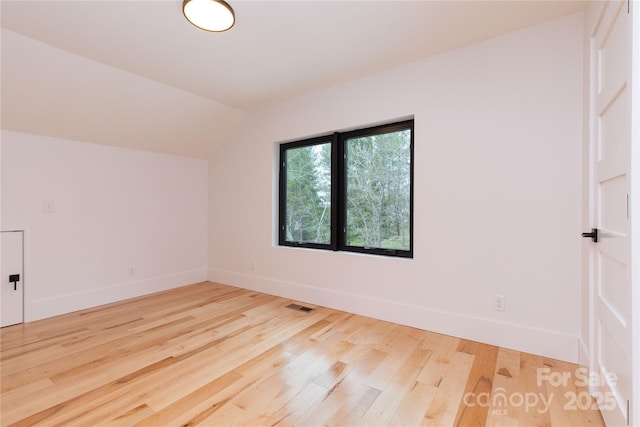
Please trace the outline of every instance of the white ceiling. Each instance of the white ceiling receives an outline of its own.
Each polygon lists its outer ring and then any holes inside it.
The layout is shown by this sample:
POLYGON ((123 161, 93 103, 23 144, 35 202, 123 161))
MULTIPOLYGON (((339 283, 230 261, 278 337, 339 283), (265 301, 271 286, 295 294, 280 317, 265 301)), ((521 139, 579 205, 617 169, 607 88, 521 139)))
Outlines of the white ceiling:
POLYGON ((146 1, 61 1, 1 0, 1 13, 2 37, 2 112, 3 128, 171 153, 205 157, 229 134, 245 112, 309 92, 350 80, 582 10, 582 1, 260 1, 228 0, 236 13, 236 25, 226 33, 206 33, 187 23, 181 12, 182 0, 146 1), (87 129, 71 129, 78 114, 86 116, 87 129), (61 97, 64 92, 74 94, 75 102, 61 101, 49 106, 43 105, 61 97), (147 105, 164 101, 168 103, 180 102, 182 116, 169 106, 147 105), (91 115, 97 105, 102 105, 102 117, 109 117, 109 124, 91 115), (52 124, 31 123, 44 117, 52 124), (54 70, 43 74, 43 68, 54 70))

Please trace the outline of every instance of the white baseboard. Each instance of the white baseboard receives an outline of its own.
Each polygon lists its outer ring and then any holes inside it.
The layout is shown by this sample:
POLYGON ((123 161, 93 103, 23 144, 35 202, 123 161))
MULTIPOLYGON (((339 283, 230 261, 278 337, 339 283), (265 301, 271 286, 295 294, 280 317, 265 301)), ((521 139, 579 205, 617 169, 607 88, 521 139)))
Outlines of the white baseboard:
POLYGON ((296 283, 286 282, 217 269, 208 269, 208 280, 220 283, 309 303, 374 318, 470 340, 574 363, 578 363, 578 337, 551 331, 475 317, 462 314, 435 310, 425 307, 374 298, 366 296, 319 288, 296 283))
POLYGON ((203 268, 171 275, 151 278, 118 284, 111 286, 69 294, 60 295, 48 298, 32 300, 30 306, 30 316, 24 321, 32 321, 94 307, 119 301, 200 282, 207 280, 207 270, 203 268))

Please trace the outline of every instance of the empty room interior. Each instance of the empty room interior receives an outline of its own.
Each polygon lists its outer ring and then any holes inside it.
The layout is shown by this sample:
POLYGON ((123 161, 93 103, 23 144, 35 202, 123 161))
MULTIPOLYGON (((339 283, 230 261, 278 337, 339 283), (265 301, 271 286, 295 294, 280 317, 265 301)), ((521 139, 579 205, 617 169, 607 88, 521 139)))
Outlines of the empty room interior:
POLYGON ((261 0, 41 1, 1 0, 1 154, 0 425, 5 426, 259 426, 640 426, 640 4, 636 1, 283 1, 261 0))

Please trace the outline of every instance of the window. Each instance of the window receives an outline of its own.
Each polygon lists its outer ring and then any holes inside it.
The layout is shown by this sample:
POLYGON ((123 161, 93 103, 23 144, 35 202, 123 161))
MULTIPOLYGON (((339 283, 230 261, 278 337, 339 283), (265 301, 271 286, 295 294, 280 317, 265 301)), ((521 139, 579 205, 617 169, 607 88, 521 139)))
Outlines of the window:
POLYGON ((280 145, 279 216, 279 245, 294 246, 321 249, 338 250, 404 257, 413 257, 412 233, 413 229, 413 120, 396 123, 288 143, 280 145))

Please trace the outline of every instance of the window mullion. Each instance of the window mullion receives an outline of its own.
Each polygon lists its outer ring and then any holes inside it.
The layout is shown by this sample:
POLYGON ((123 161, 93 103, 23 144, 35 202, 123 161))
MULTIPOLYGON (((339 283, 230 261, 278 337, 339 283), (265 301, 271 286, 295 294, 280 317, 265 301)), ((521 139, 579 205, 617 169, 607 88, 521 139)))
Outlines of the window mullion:
POLYGON ((333 134, 332 141, 332 163, 331 167, 332 185, 332 194, 331 245, 334 251, 339 249, 342 245, 342 234, 341 232, 343 225, 341 214, 341 205, 343 181, 340 172, 341 168, 340 163, 340 159, 342 158, 339 134, 337 132, 333 134))
POLYGON ((336 197, 335 205, 336 221, 336 226, 333 231, 336 238, 336 250, 340 250, 344 248, 345 242, 345 232, 344 230, 346 222, 346 195, 344 167, 345 165, 345 157, 344 142, 340 133, 334 133, 334 141, 336 148, 336 157, 334 163, 334 168, 336 180, 336 189, 335 193, 336 197))

